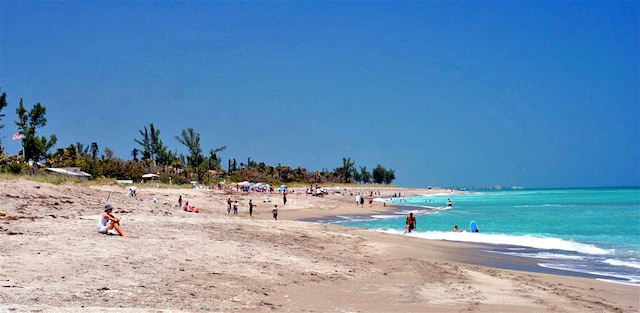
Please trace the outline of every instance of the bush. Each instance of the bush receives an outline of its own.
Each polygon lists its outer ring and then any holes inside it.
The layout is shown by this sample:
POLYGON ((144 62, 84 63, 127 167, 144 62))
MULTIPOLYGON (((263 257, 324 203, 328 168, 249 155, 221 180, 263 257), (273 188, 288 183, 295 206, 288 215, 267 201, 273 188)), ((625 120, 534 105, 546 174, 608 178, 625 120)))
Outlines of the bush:
POLYGON ((14 162, 3 165, 1 170, 3 173, 20 174, 30 174, 32 170, 31 166, 25 163, 19 162, 14 162))

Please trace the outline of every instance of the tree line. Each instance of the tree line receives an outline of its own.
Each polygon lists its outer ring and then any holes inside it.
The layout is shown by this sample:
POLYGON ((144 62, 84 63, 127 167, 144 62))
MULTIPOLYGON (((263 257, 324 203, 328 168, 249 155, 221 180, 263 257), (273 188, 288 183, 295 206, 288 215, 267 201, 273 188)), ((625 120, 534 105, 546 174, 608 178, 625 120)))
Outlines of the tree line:
MULTIPOLYGON (((115 156, 112 150, 106 147, 101 151, 97 142, 93 142, 87 145, 79 142, 50 152, 57 142, 57 137, 54 133, 48 137, 37 135, 37 130, 47 125, 46 109, 39 101, 28 111, 21 97, 16 113, 17 139, 22 140, 22 152, 17 155, 8 155, 4 153, 4 146, 0 137, 0 171, 19 174, 34 173, 37 169, 37 164, 41 163, 48 167, 78 167, 95 177, 104 177, 118 179, 139 179, 144 173, 157 173, 164 182, 182 183, 196 180, 200 182, 215 182, 228 178, 235 181, 249 181, 273 183, 367 183, 390 184, 395 178, 395 171, 378 164, 371 172, 365 167, 356 167, 355 162, 348 158, 342 158, 342 165, 332 170, 310 171, 302 167, 293 168, 289 166, 279 164, 274 166, 247 158, 246 162, 237 163, 236 159, 229 159, 224 169, 219 154, 225 150, 226 146, 213 147, 205 154, 200 143, 200 134, 192 128, 185 129, 174 138, 186 148, 186 154, 170 149, 161 138, 161 132, 152 122, 139 130, 139 137, 133 139, 137 145, 131 152, 131 159, 122 159, 115 156), (32 161, 30 166, 27 161, 32 161)), ((2 112, 8 105, 6 92, 0 94, 0 131, 4 128, 3 120, 6 115, 2 112)))

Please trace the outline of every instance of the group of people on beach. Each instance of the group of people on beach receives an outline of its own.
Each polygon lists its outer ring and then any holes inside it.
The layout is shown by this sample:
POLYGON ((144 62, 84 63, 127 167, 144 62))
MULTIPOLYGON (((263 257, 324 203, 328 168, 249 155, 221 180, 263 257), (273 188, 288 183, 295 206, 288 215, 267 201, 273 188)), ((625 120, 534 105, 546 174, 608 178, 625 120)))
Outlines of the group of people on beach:
MULTIPOLYGON (((99 222, 98 232, 105 234, 127 236, 121 226, 121 220, 112 214, 113 208, 111 205, 107 204, 101 217, 99 222)), ((231 215, 232 210, 234 215, 238 215, 239 205, 238 200, 233 200, 229 196, 226 202, 227 215, 231 215)), ((405 234, 414 230, 417 226, 417 221, 413 211, 407 216, 406 221, 405 234)), ((187 201, 183 204, 183 199, 181 194, 178 199, 178 207, 182 207, 186 212, 199 212, 199 208, 194 207, 187 201)), ((356 204, 364 208, 365 197, 359 193, 356 196, 356 204)), ((249 216, 253 218, 254 207, 257 207, 250 198, 248 204, 249 216)), ((274 204, 272 211, 273 220, 278 220, 278 205, 274 204)), ((369 205, 373 206, 373 192, 370 192, 368 196, 369 205)), ((285 190, 282 194, 284 206, 287 202, 287 193, 285 190)), ((458 230, 457 224, 452 231, 456 232, 465 230, 458 230)), ((130 190, 130 196, 134 196, 135 196, 135 190, 132 195, 130 190)), ((476 227, 475 232, 479 231, 476 227)))
MULTIPOLYGON (((233 215, 238 215, 239 205, 239 204, 237 200, 233 200, 229 197, 227 200, 227 214, 231 216, 231 211, 233 211, 233 215)), ((258 206, 254 203, 253 203, 252 199, 249 199, 248 204, 249 212, 249 216, 253 218, 253 214, 254 208, 258 206)), ((277 220, 278 212, 278 205, 274 203, 274 208, 272 209, 272 213, 274 220, 277 220)), ((283 201, 286 206, 287 199, 286 201, 286 193, 283 197, 283 201)))
MULTIPOLYGON (((410 212, 406 218, 406 222, 405 233, 409 233, 417 227, 417 221, 415 216, 413 212, 410 212)), ((479 232, 479 228, 475 222, 472 222, 472 226, 470 230, 472 232, 479 232)), ((465 232, 465 230, 463 229, 459 229, 458 225, 455 225, 451 232, 465 232)))
MULTIPOLYGON (((124 237, 128 236, 121 226, 121 219, 113 215, 113 208, 110 204, 106 204, 99 220, 98 231, 100 233, 110 235, 119 235, 124 237)), ((184 201, 184 206, 182 195, 180 195, 178 199, 178 207, 182 207, 184 211, 199 213, 200 209, 190 204, 189 201, 184 201)), ((234 215, 238 215, 239 205, 237 200, 233 201, 230 197, 227 200, 227 214, 230 215, 232 210, 234 215)), ((254 208, 258 206, 249 198, 248 205, 250 217, 253 217, 254 208)), ((272 211, 273 220, 278 220, 278 205, 274 204, 272 211)), ((286 192, 283 195, 283 202, 285 206, 287 204, 286 192)), ((136 196, 132 195, 131 190, 129 196, 136 196)))
MULTIPOLYGON (((452 228, 451 232, 464 232, 467 230, 463 229, 459 229, 458 225, 455 225, 453 229, 452 228)), ((474 232, 479 232, 479 228, 477 226, 473 228, 469 231, 474 232)))
MULTIPOLYGON (((356 196, 356 206, 364 207, 365 199, 364 195, 357 193, 356 196)), ((373 191, 369 193, 368 198, 368 202, 370 207, 373 206, 373 202, 374 196, 373 191)))

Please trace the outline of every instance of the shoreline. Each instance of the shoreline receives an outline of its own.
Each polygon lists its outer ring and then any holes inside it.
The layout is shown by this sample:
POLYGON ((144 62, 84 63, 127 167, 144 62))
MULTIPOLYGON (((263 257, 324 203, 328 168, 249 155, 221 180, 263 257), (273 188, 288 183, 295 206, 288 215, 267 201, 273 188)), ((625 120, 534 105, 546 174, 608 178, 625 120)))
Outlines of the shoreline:
MULTIPOLYGON (((328 224, 295 221, 296 218, 340 215, 363 209, 355 207, 355 197, 333 193, 321 199, 296 192, 290 194, 276 221, 271 217, 271 207, 282 204, 277 194, 267 195, 245 194, 229 190, 166 189, 138 185, 138 198, 128 197, 126 188, 119 186, 54 185, 23 180, 0 181, 0 210, 8 213, 0 221, 0 262, 3 266, 0 293, 0 311, 82 312, 102 310, 112 312, 189 312, 200 311, 223 312, 388 312, 401 310, 411 312, 471 311, 492 313, 498 311, 522 312, 541 311, 572 312, 637 312, 640 308, 640 288, 592 279, 499 268, 500 261, 520 267, 533 266, 533 262, 482 252, 482 245, 447 241, 432 241, 328 224), (123 227, 131 237, 104 236, 96 232, 97 220, 107 199, 115 208, 114 213, 124 218, 123 227), (201 209, 200 213, 185 212, 174 205, 179 195, 201 209), (238 200, 242 207, 238 215, 226 215, 226 201, 228 197, 238 200), (257 203, 255 217, 249 217, 246 204, 250 198, 257 203), (271 202, 259 201, 269 196, 271 202)), ((406 195, 423 190, 392 187, 381 191, 382 196, 399 189, 406 195)), ((366 212, 387 212, 391 208, 375 202, 366 212)))
MULTIPOLYGON (((620 281, 608 280, 612 277, 602 275, 558 269, 541 266, 540 264, 548 260, 539 258, 514 256, 506 254, 502 254, 500 251, 510 247, 527 247, 525 246, 467 242, 463 241, 441 240, 444 242, 461 243, 470 247, 474 250, 471 256, 458 259, 459 262, 470 264, 509 270, 574 277, 597 279, 613 283, 626 284, 620 281)), ((335 225, 368 231, 383 233, 375 230, 342 225, 336 222, 345 219, 341 216, 356 218, 368 218, 381 213, 385 213, 402 212, 417 207, 408 205, 389 205, 387 210, 377 212, 353 214, 342 214, 339 216, 330 216, 306 218, 297 221, 335 225)), ((418 239, 432 242, 437 241, 425 238, 418 238, 418 239)), ((432 210, 428 207, 420 207, 418 208, 432 210)), ((403 235, 389 234, 396 236, 401 236, 403 235)), ((633 284, 626 285, 637 286, 633 284)))

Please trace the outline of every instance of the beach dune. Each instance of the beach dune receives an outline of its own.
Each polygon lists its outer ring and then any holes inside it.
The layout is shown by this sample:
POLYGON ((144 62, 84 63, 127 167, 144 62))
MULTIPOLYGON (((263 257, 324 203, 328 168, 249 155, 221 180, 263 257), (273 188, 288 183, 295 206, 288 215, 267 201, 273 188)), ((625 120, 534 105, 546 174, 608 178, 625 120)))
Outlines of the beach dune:
MULTIPOLYGON (((56 185, 16 179, 0 181, 0 210, 7 213, 0 221, 0 312, 29 311, 52 312, 202 312, 600 312, 639 312, 640 288, 583 278, 502 269, 485 265, 524 261, 504 256, 488 256, 476 245, 422 239, 296 220, 336 215, 382 211, 389 209, 377 201, 373 207, 355 207, 354 187, 346 191, 342 186, 323 198, 306 195, 303 188, 289 194, 286 206, 279 195, 246 194, 232 190, 179 189, 138 186, 138 198, 128 196, 126 188, 118 185, 90 186, 79 184, 56 185), (97 234, 98 219, 106 202, 115 207, 114 213, 124 219, 123 225, 130 238, 97 234), (178 195, 201 209, 201 213, 188 213, 177 207, 178 195), (229 196, 240 203, 239 215, 226 215, 226 200, 229 196), (257 204, 253 218, 249 217, 247 203, 249 199, 257 204), (279 208, 279 221, 272 220, 271 211, 275 203, 279 208)), ((407 195, 428 193, 434 190, 392 188, 361 188, 362 193, 374 190, 384 195, 400 192, 407 195)))

